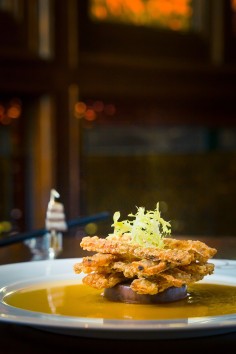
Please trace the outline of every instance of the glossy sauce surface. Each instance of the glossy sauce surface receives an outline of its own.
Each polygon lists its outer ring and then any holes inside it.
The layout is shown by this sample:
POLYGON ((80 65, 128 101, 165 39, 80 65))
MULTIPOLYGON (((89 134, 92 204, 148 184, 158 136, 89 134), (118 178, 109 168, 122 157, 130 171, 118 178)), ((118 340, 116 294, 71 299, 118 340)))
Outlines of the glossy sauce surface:
POLYGON ((212 284, 197 283, 188 288, 188 298, 167 304, 152 304, 148 305, 144 304, 129 304, 112 302, 104 298, 101 290, 97 290, 82 284, 66 281, 38 284, 35 286, 27 287, 5 295, 4 302, 9 305, 26 310, 37 312, 69 316, 92 318, 115 319, 153 320, 174 319, 194 317, 226 315, 236 313, 236 286, 212 284))

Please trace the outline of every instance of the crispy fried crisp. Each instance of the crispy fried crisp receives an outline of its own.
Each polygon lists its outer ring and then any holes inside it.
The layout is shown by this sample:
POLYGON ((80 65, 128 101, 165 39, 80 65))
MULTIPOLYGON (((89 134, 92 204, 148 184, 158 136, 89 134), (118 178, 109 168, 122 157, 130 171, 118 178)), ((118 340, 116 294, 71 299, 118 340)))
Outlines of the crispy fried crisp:
POLYGON ((169 267, 168 263, 163 261, 159 262, 154 262, 149 260, 143 259, 143 260, 131 262, 132 263, 116 262, 115 262, 110 266, 112 270, 115 270, 119 272, 123 272, 123 273, 127 278, 140 277, 149 277, 164 271, 168 269, 169 267))
MULTIPOLYGON (((102 262, 95 262, 93 257, 85 257, 83 258, 81 263, 74 264, 74 269, 75 273, 80 273, 82 272, 87 273, 96 272, 107 273, 122 272, 126 278, 132 278, 136 276, 146 276, 146 277, 154 275, 165 270, 171 266, 166 262, 155 262, 148 260, 143 260, 131 262, 119 261, 112 261, 118 257, 111 255, 110 262, 108 260, 106 264, 102 264, 102 262), (88 258, 90 259, 88 263, 88 258)), ((99 260, 100 254, 96 254, 99 260)))
POLYGON ((159 273, 156 277, 148 278, 142 278, 134 279, 131 284, 131 289, 136 292, 140 294, 149 294, 153 295, 163 291, 168 288, 173 286, 176 287, 180 287, 184 285, 188 285, 203 279, 204 276, 213 272, 214 268, 214 264, 203 265, 198 267, 192 266, 195 272, 193 273, 190 272, 190 268, 186 267, 186 271, 180 270, 182 269, 176 268, 172 269, 166 272, 159 273), (198 269, 201 272, 197 272, 198 269))
POLYGON ((217 250, 214 248, 208 246, 204 243, 198 240, 178 240, 169 238, 165 238, 164 241, 164 245, 169 249, 174 250, 178 249, 183 250, 185 250, 189 252, 193 252, 195 255, 195 259, 201 262, 204 262, 211 258, 216 254, 217 250))
POLYGON ((122 273, 114 273, 110 274, 98 273, 91 273, 87 275, 82 279, 83 283, 88 285, 92 287, 97 289, 110 288, 121 282, 125 280, 125 278, 122 273))
POLYGON ((131 256, 141 259, 147 259, 155 261, 166 261, 175 265, 188 264, 195 260, 197 255, 194 251, 190 253, 188 250, 174 249, 159 249, 155 247, 144 247, 130 243, 126 243, 121 241, 115 240, 111 240, 100 238, 96 236, 90 237, 88 236, 83 238, 80 244, 83 249, 90 251, 101 253, 110 253, 110 254, 130 257, 131 256))
POLYGON ((81 242, 81 246, 85 251, 98 252, 89 257, 84 257, 81 262, 75 264, 74 269, 75 273, 83 273, 87 274, 83 279, 84 283, 90 286, 98 289, 109 288, 128 279, 131 281, 131 289, 140 294, 149 294, 153 295, 163 291, 170 287, 179 287, 193 283, 202 279, 207 275, 212 274, 214 270, 214 264, 207 262, 216 254, 217 250, 208 246, 204 243, 200 241, 184 240, 179 240, 168 238, 164 239, 164 248, 150 247, 143 247, 137 244, 131 243, 130 237, 126 235, 120 237, 111 235, 106 238, 100 238, 96 236, 90 237, 84 237, 81 242))
MULTIPOLYGON (((148 294, 153 295, 158 293, 161 292, 161 284, 156 283, 158 282, 151 281, 147 279, 143 278, 141 278, 133 280, 130 286, 130 288, 134 291, 139 294, 148 294)), ((165 287, 168 288, 168 287, 169 286, 165 287)), ((163 289, 164 291, 164 288, 163 289)))

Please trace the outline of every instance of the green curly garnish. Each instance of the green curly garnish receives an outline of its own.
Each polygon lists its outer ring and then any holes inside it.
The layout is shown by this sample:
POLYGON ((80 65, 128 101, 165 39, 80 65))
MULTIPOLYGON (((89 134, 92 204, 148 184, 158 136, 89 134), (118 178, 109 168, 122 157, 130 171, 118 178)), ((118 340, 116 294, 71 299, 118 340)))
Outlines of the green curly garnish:
POLYGON ((161 216, 159 209, 159 203, 157 203, 155 211, 145 211, 145 207, 137 207, 137 214, 130 214, 127 216, 134 218, 134 220, 127 220, 119 221, 120 217, 120 212, 114 212, 113 219, 114 223, 112 225, 114 228, 114 236, 121 236, 124 234, 129 234, 131 238, 131 243, 137 243, 144 247, 156 247, 161 248, 164 246, 163 239, 166 236, 171 234, 171 227, 170 222, 165 221, 161 216))

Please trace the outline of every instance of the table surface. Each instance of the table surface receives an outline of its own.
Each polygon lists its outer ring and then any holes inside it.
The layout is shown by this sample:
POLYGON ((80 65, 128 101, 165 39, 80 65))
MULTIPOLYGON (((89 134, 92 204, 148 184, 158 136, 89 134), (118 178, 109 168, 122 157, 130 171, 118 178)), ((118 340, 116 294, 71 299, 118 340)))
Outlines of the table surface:
MULTIPOLYGON (((88 338, 57 334, 44 331, 26 326, 7 323, 0 323, 0 331, 1 335, 0 348, 0 353, 41 353, 71 353, 74 351, 84 353, 90 352, 105 353, 120 353, 128 349, 139 352, 159 352, 163 350, 168 353, 170 349, 182 351, 180 353, 189 353, 193 349, 202 353, 222 350, 227 353, 233 353, 236 345, 236 332, 218 335, 200 337, 196 338, 151 340, 142 340, 142 333, 137 340, 120 340, 92 338, 88 338)), ((236 236, 207 237, 199 236, 178 236, 174 238, 199 239, 208 245, 217 249, 217 255, 213 258, 224 259, 236 259, 236 236)), ((30 261, 31 255, 27 247, 22 243, 15 244, 0 248, 0 265, 6 264, 30 261)), ((80 248, 81 236, 64 235, 63 242, 63 250, 58 258, 75 258, 84 256, 88 254, 80 248)))

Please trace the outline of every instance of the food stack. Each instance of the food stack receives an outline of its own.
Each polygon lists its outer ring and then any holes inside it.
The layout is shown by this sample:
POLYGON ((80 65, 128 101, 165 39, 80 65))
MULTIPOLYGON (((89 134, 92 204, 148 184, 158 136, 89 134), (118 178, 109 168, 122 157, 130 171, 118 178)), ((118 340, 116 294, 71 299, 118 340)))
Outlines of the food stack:
POLYGON ((217 252, 216 248, 212 248, 200 241, 185 240, 175 239, 170 237, 171 229, 170 223, 165 221, 160 215, 159 206, 158 202, 155 211, 147 211, 142 207, 138 209, 135 215, 129 214, 134 220, 129 220, 119 221, 120 213, 116 212, 113 218, 114 233, 104 238, 85 236, 81 242, 81 247, 85 250, 93 252, 93 255, 82 258, 82 261, 75 264, 74 269, 75 273, 86 273, 82 280, 83 283, 97 289, 103 289, 112 288, 119 284, 128 283, 133 292, 140 294, 144 294, 153 295, 161 293, 171 288, 180 288, 199 281, 214 272, 214 264, 208 262, 217 252))

